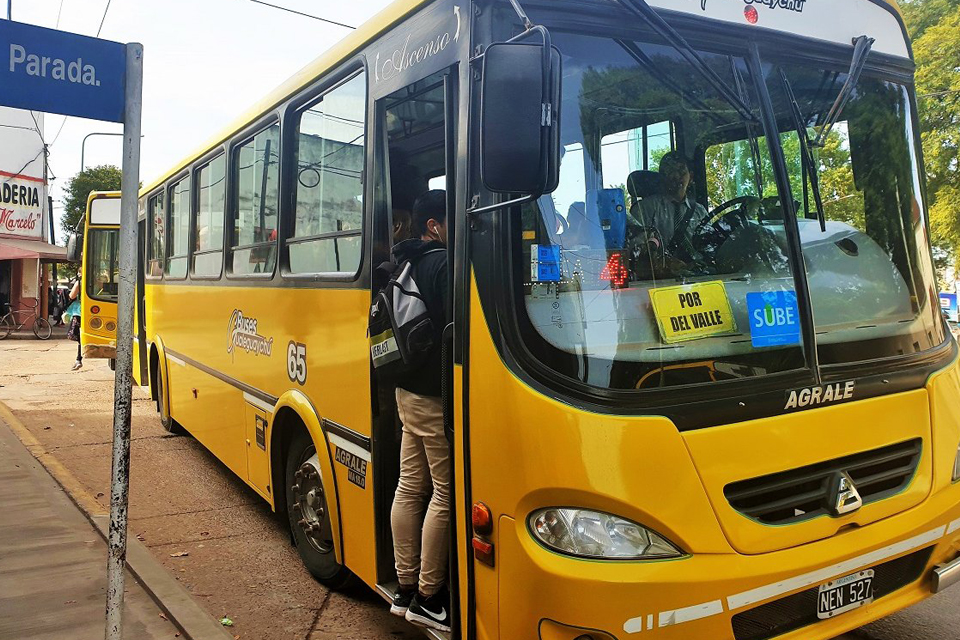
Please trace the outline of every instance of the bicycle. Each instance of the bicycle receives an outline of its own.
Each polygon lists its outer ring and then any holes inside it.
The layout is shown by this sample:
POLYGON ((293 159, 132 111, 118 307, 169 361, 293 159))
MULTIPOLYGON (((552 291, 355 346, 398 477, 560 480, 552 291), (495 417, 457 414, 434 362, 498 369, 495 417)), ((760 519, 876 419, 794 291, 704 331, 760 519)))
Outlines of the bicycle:
POLYGON ((50 338, 52 334, 52 327, 46 319, 39 316, 39 300, 35 305, 22 309, 14 310, 8 302, 4 305, 8 311, 0 320, 0 339, 4 339, 10 335, 14 330, 19 331, 26 325, 29 320, 33 320, 33 332, 38 339, 45 340, 50 338), (32 312, 32 315, 25 318, 22 322, 18 322, 17 316, 32 312))

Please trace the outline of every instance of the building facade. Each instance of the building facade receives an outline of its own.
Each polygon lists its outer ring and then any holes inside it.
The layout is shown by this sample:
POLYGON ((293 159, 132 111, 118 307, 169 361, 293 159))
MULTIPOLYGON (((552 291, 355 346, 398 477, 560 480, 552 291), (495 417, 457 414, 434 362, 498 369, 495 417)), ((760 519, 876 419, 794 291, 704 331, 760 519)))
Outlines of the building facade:
POLYGON ((0 107, 0 314, 6 313, 7 305, 14 309, 27 309, 37 306, 44 317, 48 314, 52 264, 66 259, 65 249, 53 244, 52 219, 49 207, 43 131, 44 115, 36 112, 0 107))

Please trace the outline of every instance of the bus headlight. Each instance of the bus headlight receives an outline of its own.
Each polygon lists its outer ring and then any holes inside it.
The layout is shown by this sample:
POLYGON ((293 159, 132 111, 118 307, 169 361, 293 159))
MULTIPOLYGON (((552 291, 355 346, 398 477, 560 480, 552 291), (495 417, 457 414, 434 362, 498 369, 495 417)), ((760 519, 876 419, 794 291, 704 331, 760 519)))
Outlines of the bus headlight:
POLYGON ((529 527, 535 539, 550 549, 572 556, 596 559, 635 560, 660 559, 681 557, 683 553, 660 535, 634 522, 606 513, 583 509, 567 508, 547 508, 533 512, 528 519, 529 527))
POLYGON ((957 456, 955 460, 955 464, 954 466, 952 480, 955 482, 960 480, 960 446, 958 446, 957 456))

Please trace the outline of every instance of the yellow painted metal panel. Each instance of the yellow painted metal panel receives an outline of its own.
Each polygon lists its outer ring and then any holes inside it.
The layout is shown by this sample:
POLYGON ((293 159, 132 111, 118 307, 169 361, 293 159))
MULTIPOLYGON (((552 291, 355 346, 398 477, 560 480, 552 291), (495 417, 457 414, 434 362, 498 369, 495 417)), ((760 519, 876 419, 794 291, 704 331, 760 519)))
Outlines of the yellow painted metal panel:
POLYGON ((832 536, 846 527, 866 525, 919 504, 930 493, 933 453, 931 445, 928 393, 922 389, 914 391, 803 411, 790 414, 687 432, 683 436, 717 516, 731 544, 740 552, 754 554, 777 550, 832 536), (749 518, 733 509, 723 494, 724 487, 734 482, 789 470, 903 442, 914 438, 922 438, 924 445, 917 473, 908 488, 896 496, 865 505, 859 510, 841 517, 824 516, 785 526, 770 526, 749 518))
MULTIPOLYGON (((147 281, 148 340, 175 354, 186 356, 185 367, 171 365, 167 356, 167 370, 170 375, 171 415, 252 487, 264 488, 255 477, 264 477, 263 460, 256 461, 254 475, 248 472, 244 392, 235 383, 287 401, 292 392, 306 399, 295 407, 320 451, 328 447, 318 420, 329 419, 370 438, 371 433, 370 368, 365 326, 371 293, 367 290, 262 287, 252 283, 249 287, 224 287, 204 285, 165 285, 147 281), (288 346, 291 342, 305 345, 306 379, 302 385, 288 374, 288 346), (234 381, 233 385, 193 365, 192 361, 234 381), (315 428, 304 414, 307 406, 317 413, 315 428)), ((368 468, 366 489, 348 482, 346 466, 335 464, 326 472, 336 474, 336 490, 342 522, 333 523, 343 528, 343 562, 369 585, 376 584, 372 467, 368 468)), ((332 476, 324 478, 325 486, 333 484, 332 476)))
POLYGON ((247 477, 251 485, 262 495, 266 497, 270 494, 270 466, 267 452, 266 441, 267 426, 269 419, 269 414, 265 411, 252 405, 248 401, 245 405, 244 426, 244 440, 247 456, 247 477))

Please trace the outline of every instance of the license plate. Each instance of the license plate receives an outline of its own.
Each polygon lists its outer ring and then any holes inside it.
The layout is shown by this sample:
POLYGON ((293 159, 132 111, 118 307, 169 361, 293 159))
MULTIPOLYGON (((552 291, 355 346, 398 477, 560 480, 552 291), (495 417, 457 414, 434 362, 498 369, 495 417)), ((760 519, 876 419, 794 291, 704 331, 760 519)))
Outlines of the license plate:
POLYGON ((862 606, 873 601, 873 590, 874 570, 864 570, 821 585, 820 584, 817 603, 817 614, 819 619, 827 619, 862 606))

